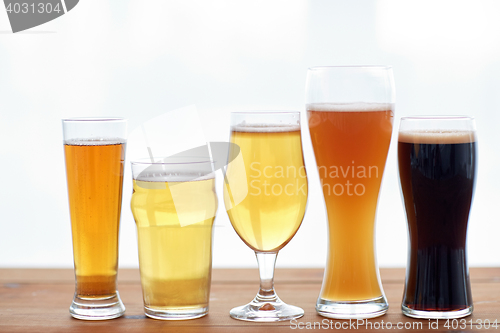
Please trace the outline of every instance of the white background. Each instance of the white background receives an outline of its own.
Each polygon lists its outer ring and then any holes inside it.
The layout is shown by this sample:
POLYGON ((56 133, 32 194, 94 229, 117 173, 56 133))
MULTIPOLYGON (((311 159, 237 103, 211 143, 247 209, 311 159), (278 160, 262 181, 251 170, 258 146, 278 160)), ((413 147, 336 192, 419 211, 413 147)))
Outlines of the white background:
MULTIPOLYGON (((309 201, 305 218, 296 236, 279 254, 278 267, 324 267, 327 247, 325 211, 304 111, 306 69, 311 66, 380 64, 393 66, 396 86, 396 133, 401 115, 458 114, 476 116, 479 144, 479 172, 469 231, 469 258, 471 266, 499 266, 500 262, 498 198, 500 154, 498 146, 500 116, 500 1, 318 1, 256 1, 82 0, 73 10, 58 19, 23 33, 12 34, 6 13, 0 8, 0 172, 2 183, 0 194, 0 267, 72 267, 73 261, 62 142, 61 118, 76 116, 120 116, 128 118, 130 131, 149 119, 189 105, 196 105, 205 141, 227 141, 229 137, 229 112, 256 109, 297 110, 302 112, 304 152, 309 179, 309 201)), ((377 248, 379 265, 383 267, 402 267, 406 264, 407 234, 398 181, 394 136, 380 196, 377 223, 377 248)), ((214 267, 256 267, 254 255, 233 231, 224 208, 219 185, 219 208, 216 220, 213 259, 214 267)), ((138 267, 135 225, 129 207, 131 192, 130 166, 127 160, 120 239, 120 267, 138 267)), ((164 128, 166 133, 176 133, 176 123, 164 128)), ((181 140, 190 133, 180 133, 181 140)))

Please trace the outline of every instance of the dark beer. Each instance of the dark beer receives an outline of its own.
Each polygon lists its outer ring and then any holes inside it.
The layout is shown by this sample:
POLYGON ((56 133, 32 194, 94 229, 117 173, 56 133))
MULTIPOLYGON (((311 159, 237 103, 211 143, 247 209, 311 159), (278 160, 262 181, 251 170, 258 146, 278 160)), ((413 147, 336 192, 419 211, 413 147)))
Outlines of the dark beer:
POLYGON ((407 217, 410 242, 405 292, 403 300, 403 310, 407 307, 410 311, 458 311, 472 308, 472 301, 467 261, 466 238, 469 214, 474 190, 476 170, 476 143, 474 131, 412 131, 399 133, 398 156, 400 180, 407 217))

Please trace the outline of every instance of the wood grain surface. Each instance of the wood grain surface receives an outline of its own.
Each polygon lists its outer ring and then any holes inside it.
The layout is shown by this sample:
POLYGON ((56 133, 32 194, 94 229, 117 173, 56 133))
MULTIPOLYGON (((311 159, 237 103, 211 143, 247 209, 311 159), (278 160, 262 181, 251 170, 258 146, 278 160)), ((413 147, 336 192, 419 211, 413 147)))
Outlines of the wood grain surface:
POLYGON ((422 332, 464 332, 477 331, 500 332, 500 268, 471 268, 470 272, 474 305, 474 313, 463 321, 449 322, 450 328, 445 327, 446 321, 415 320, 402 315, 400 308, 404 283, 404 269, 380 269, 383 286, 390 305, 388 313, 381 317, 364 322, 326 319, 316 314, 314 309, 316 300, 320 290, 323 273, 323 269, 277 269, 275 279, 276 291, 285 302, 302 307, 306 315, 295 322, 263 323, 250 323, 231 319, 228 315, 230 308, 248 303, 256 294, 258 287, 258 269, 214 269, 211 291, 209 315, 199 319, 183 321, 165 321, 149 319, 143 313, 141 288, 138 269, 120 269, 118 277, 118 288, 126 309, 125 315, 118 319, 91 322, 74 319, 69 315, 68 309, 74 293, 74 274, 72 269, 0 269, 0 332, 90 332, 94 333, 107 332, 268 332, 326 331, 331 330, 341 331, 378 332, 384 331, 399 332, 417 331, 422 332), (488 330, 482 323, 495 322, 499 323, 497 328, 490 326, 488 330))

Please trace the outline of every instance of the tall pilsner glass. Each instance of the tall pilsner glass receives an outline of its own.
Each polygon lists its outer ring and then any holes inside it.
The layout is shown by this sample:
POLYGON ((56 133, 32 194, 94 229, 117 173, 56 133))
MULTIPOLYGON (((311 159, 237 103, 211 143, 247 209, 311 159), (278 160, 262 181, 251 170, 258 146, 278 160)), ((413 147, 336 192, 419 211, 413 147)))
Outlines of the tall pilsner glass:
POLYGON ((402 306, 403 313, 408 316, 418 318, 460 318, 471 314, 473 309, 466 248, 467 228, 474 190, 476 173, 476 136, 474 119, 469 117, 405 117, 401 119, 398 143, 398 155, 400 182, 407 216, 409 239, 408 265, 406 273, 406 283, 402 306))
POLYGON ((272 321, 289 320, 301 317, 304 313, 303 309, 283 303, 274 291, 274 270, 277 254, 293 237, 301 224, 306 208, 308 188, 302 150, 299 112, 274 112, 258 113, 231 113, 231 129, 229 163, 226 172, 224 191, 224 200, 227 212, 233 227, 245 244, 255 251, 259 267, 260 279, 260 289, 253 301, 246 305, 235 308, 230 311, 231 318, 249 321, 272 321))
POLYGON ((375 251, 375 220, 380 187, 392 134, 395 95, 392 71, 391 67, 361 67, 317 67, 309 69, 307 78, 306 101, 310 132, 328 216, 329 248, 327 262, 321 291, 316 306, 317 312, 321 315, 332 318, 372 318, 385 314, 389 307, 381 285, 375 251))
POLYGON ((70 314, 77 319, 96 320, 111 319, 121 316, 125 310, 116 288, 118 257, 118 239, 122 197, 123 170, 125 157, 126 119, 92 118, 63 119, 64 146, 69 202, 72 230, 76 288, 74 298, 70 308, 70 314))

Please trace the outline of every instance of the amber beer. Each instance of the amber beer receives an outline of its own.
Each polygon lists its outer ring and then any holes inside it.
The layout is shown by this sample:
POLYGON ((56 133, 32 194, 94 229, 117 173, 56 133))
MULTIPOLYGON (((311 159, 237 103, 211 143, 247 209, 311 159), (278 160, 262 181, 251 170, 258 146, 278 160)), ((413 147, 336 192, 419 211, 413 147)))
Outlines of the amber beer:
POLYGON ((72 140, 66 142, 64 146, 66 161, 66 166, 73 239, 75 272, 76 278, 76 292, 79 297, 108 297, 116 293, 116 282, 118 251, 118 233, 120 217, 122 195, 123 167, 125 151, 125 143, 117 141, 104 141, 72 140))
POLYGON ((392 104, 375 104, 321 104, 307 104, 310 133, 328 215, 329 249, 326 269, 319 300, 341 302, 363 301, 384 297, 380 284, 374 249, 374 226, 378 197, 391 137, 394 113, 392 104))
POLYGON ((118 238, 121 208, 123 175, 125 152, 126 119, 90 118, 63 119, 64 146, 69 203, 72 232, 76 284, 74 298, 69 310, 72 316, 79 319, 96 320, 117 318, 122 315, 125 309, 119 297, 116 285, 118 258, 118 238))
POLYGON ((136 222, 138 238, 140 271, 145 313, 150 317, 158 319, 193 319, 207 314, 210 294, 212 251, 212 229, 218 204, 215 189, 213 176, 191 179, 186 175, 182 176, 182 169, 180 174, 172 175, 162 171, 134 173, 133 192, 131 203, 131 209, 136 222))
POLYGON ((245 169, 242 174, 247 176, 239 184, 232 181, 239 176, 241 170, 237 170, 236 164, 230 163, 227 170, 224 191, 224 200, 227 208, 231 207, 227 212, 234 228, 242 240, 255 251, 266 252, 277 252, 289 242, 298 230, 305 213, 308 189, 301 144, 300 126, 233 126, 231 130, 231 142, 237 145, 238 149, 231 149, 229 160, 233 161, 240 150, 244 165, 240 166, 245 169), (248 195, 240 202, 236 202, 234 193, 241 192, 244 186, 248 186, 248 195))

